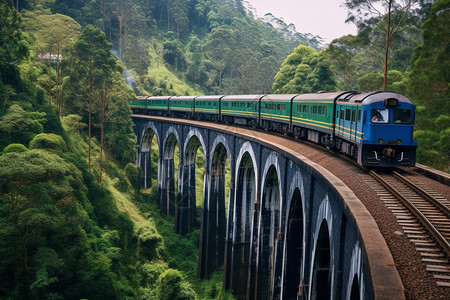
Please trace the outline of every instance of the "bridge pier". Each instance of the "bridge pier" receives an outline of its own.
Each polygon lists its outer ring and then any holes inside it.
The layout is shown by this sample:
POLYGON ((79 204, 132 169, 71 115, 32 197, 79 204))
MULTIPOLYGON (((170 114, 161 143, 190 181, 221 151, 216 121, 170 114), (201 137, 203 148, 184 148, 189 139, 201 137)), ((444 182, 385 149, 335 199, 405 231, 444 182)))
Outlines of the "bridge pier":
POLYGON ((207 175, 207 186, 202 213, 201 231, 199 245, 199 262, 198 273, 199 277, 204 278, 210 274, 219 267, 223 265, 225 252, 225 233, 226 229, 225 202, 225 165, 226 151, 223 145, 213 154, 213 163, 210 171, 207 175))
POLYGON ((141 155, 141 160, 140 164, 141 168, 141 185, 146 189, 150 188, 151 186, 151 167, 150 152, 142 152, 141 155))
POLYGON ((230 212, 227 241, 227 255, 225 259, 224 280, 224 288, 228 290, 232 290, 235 297, 239 299, 245 299, 246 297, 248 274, 249 274, 249 266, 251 231, 251 214, 256 196, 256 187, 255 174, 251 157, 247 152, 238 169, 238 173, 236 183, 236 190, 233 194, 235 195, 235 201, 230 201, 229 210, 230 212))
POLYGON ((184 165, 180 166, 180 172, 181 176, 180 181, 181 182, 179 192, 179 201, 177 201, 176 214, 176 222, 175 224, 177 233, 184 235, 188 233, 196 227, 196 193, 195 170, 195 163, 189 163, 188 165, 184 165))
POLYGON ((174 173, 175 175, 174 168, 175 168, 174 163, 174 158, 168 159, 162 159, 161 176, 161 189, 158 195, 160 200, 159 201, 159 205, 162 213, 168 215, 174 216, 176 207, 175 204, 175 186, 174 173))

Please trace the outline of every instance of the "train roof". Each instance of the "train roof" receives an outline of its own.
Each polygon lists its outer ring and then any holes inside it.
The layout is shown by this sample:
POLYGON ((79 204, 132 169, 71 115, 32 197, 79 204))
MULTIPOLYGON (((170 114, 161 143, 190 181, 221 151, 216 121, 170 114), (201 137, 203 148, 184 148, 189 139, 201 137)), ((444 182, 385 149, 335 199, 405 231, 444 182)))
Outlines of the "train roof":
POLYGON ((141 100, 169 100, 167 99, 176 100, 186 100, 205 101, 218 101, 221 99, 227 101, 239 100, 248 101, 256 101, 260 100, 265 101, 284 101, 288 100, 299 101, 328 101, 332 102, 336 100, 338 102, 371 104, 371 103, 383 101, 387 99, 396 99, 400 102, 412 104, 412 102, 405 96, 389 91, 382 91, 359 93, 352 91, 341 91, 339 92, 325 92, 301 94, 267 94, 239 95, 216 95, 194 96, 136 96, 136 99, 141 100))
POLYGON ((172 96, 149 96, 145 99, 150 100, 167 100, 172 96))
POLYGON ((270 95, 266 95, 261 98, 262 101, 268 100, 269 101, 284 101, 289 100, 289 101, 293 98, 299 95, 297 94, 268 94, 270 95))
POLYGON ((293 101, 304 101, 308 100, 317 101, 329 101, 333 102, 336 99, 344 99, 351 96, 356 93, 352 91, 341 91, 339 92, 325 92, 327 93, 321 92, 317 93, 301 94, 295 97, 293 101))
POLYGON ((231 95, 223 96, 222 100, 230 101, 231 100, 249 100, 247 101, 255 100, 259 100, 264 96, 266 95, 263 94, 259 95, 231 95))
POLYGON ((194 96, 174 96, 170 97, 170 100, 192 100, 196 97, 194 96))
POLYGON ((399 102, 408 103, 412 104, 412 102, 406 97, 400 94, 392 92, 386 91, 378 91, 376 92, 372 92, 360 93, 352 95, 350 98, 346 99, 338 99, 338 102, 358 103, 362 103, 366 105, 371 103, 383 101, 387 99, 398 99, 399 102))
POLYGON ((195 101, 218 101, 224 96, 222 95, 206 95, 204 96, 199 96, 195 97, 195 101))

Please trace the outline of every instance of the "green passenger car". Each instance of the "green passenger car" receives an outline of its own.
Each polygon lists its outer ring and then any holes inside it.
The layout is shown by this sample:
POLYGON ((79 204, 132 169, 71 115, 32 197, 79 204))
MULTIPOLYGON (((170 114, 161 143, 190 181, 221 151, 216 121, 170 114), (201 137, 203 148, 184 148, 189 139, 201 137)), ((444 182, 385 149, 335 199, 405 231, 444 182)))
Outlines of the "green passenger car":
POLYGON ((220 105, 219 104, 220 98, 223 96, 214 95, 210 95, 212 96, 199 96, 195 98, 195 113, 200 113, 219 114, 220 105))
POLYGON ((334 99, 341 93, 322 93, 320 94, 304 94, 296 96, 293 100, 292 117, 293 126, 299 126, 310 129, 315 129, 327 133, 333 133, 334 99))
POLYGON ((195 96, 172 96, 169 100, 169 111, 171 115, 184 118, 189 118, 192 116, 194 107, 194 102, 195 96))
POLYGON ((235 123, 246 125, 256 125, 257 120, 259 116, 259 105, 260 99, 265 95, 234 95, 230 96, 226 96, 222 97, 221 102, 221 113, 223 121, 229 122, 233 117, 235 123))
POLYGON ((297 95, 293 94, 273 94, 264 96, 261 100, 261 118, 267 120, 289 124, 290 124, 291 100, 297 95))

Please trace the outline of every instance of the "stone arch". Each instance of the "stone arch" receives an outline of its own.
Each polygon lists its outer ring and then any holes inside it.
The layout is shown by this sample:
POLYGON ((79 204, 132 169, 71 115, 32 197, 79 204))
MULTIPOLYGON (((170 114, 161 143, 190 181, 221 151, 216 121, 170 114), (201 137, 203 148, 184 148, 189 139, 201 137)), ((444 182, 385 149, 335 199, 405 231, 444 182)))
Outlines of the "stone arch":
POLYGON ((224 255, 226 226, 225 203, 225 174, 227 151, 223 143, 219 143, 215 149, 212 156, 211 171, 211 189, 210 191, 211 195, 209 203, 210 207, 215 207, 217 211, 216 223, 217 229, 215 238, 216 250, 216 262, 217 266, 223 265, 224 255))
POLYGON ((210 160, 209 171, 207 175, 207 183, 208 188, 205 195, 202 212, 202 220, 200 242, 198 275, 203 278, 210 274, 224 263, 226 229, 225 188, 225 173, 226 161, 230 154, 224 143, 219 141, 224 137, 217 138, 211 149, 214 150, 210 160))
MULTIPOLYGON (((251 158, 255 173, 255 177, 258 178, 259 174, 258 166, 256 158, 255 152, 250 142, 245 142, 241 147, 239 151, 239 153, 236 160, 236 166, 242 165, 241 164, 241 162, 244 156, 244 154, 248 154, 251 158)), ((235 170, 236 174, 235 178, 237 178, 237 177, 239 170, 237 169, 235 170)), ((258 191, 259 187, 257 184, 256 188, 258 191)))
POLYGON ((197 227, 196 216, 196 161, 198 149, 202 147, 202 154, 205 158, 205 150, 202 146, 203 145, 197 134, 199 130, 192 130, 185 141, 183 154, 184 158, 181 166, 180 175, 181 185, 180 183, 181 194, 177 201, 176 222, 175 226, 177 233, 184 234, 190 232, 193 228, 197 227))
MULTIPOLYGON (((166 134, 166 138, 163 146, 162 159, 160 156, 160 161, 161 167, 159 168, 161 171, 160 178, 161 186, 159 195, 160 199, 160 208, 162 213, 175 216, 176 210, 176 198, 175 181, 175 177, 178 173, 178 169, 174 169, 176 168, 174 161, 175 161, 175 151, 177 146, 179 149, 179 141, 177 132, 171 127, 166 134)), ((183 156, 181 154, 179 158, 180 162, 181 162, 183 156)))
POLYGON ((151 187, 152 183, 152 179, 153 175, 151 169, 151 155, 152 151, 151 147, 153 138, 156 137, 156 141, 158 146, 158 158, 160 154, 159 149, 159 135, 153 123, 150 123, 148 127, 144 131, 143 129, 140 144, 140 149, 137 164, 141 169, 141 182, 142 186, 146 189, 151 187))
POLYGON ((360 295, 364 295, 364 285, 360 284, 363 278, 363 274, 362 265, 363 267, 362 249, 359 243, 360 242, 356 242, 352 252, 351 262, 350 267, 347 284, 348 284, 347 289, 347 299, 359 299, 360 295))
MULTIPOLYGON (((212 144, 212 146, 210 149, 212 150, 211 153, 215 153, 217 150, 220 144, 222 145, 224 150, 225 150, 226 156, 230 162, 232 161, 232 157, 231 156, 232 152, 227 140, 225 136, 224 135, 220 135, 216 137, 212 144)), ((212 167, 214 157, 214 155, 210 156, 210 162, 209 167, 210 165, 212 169, 212 167)))
MULTIPOLYGON (((174 132, 168 132, 165 142, 163 146, 163 158, 166 159, 173 159, 174 157, 175 151, 175 147, 179 145, 179 140, 176 133, 174 132)), ((180 156, 180 160, 182 157, 183 156, 180 156)))
POLYGON ((257 298, 264 299, 268 299, 272 298, 275 272, 275 259, 277 243, 277 237, 280 224, 280 214, 281 192, 279 169, 273 164, 268 167, 263 184, 260 217, 260 224, 258 264, 257 281, 257 298))
POLYGON ((299 188, 296 188, 292 196, 290 203, 289 211, 286 224, 285 258, 285 267, 283 277, 283 299, 297 299, 297 295, 300 282, 303 261, 304 243, 304 213, 301 193, 299 188))
POLYGON ((153 122, 149 122, 145 129, 142 132, 140 147, 141 148, 141 152, 149 152, 151 147, 151 142, 154 135, 156 136, 157 142, 159 146, 160 144, 160 136, 158 131, 156 127, 153 122))
POLYGON ((323 220, 321 224, 317 240, 313 257, 314 257, 313 262, 310 291, 310 295, 309 299, 316 300, 327 300, 331 298, 331 258, 330 237, 328 225, 326 220, 323 220))
MULTIPOLYGON (((192 138, 195 137, 197 138, 200 146, 202 147, 204 156, 206 158, 206 154, 207 148, 204 138, 200 131, 196 128, 192 128, 186 136, 184 143, 183 149, 183 153, 188 153, 189 151, 193 146, 198 148, 198 144, 193 144, 192 142, 192 138)), ((205 160, 206 163, 206 159, 205 160)))
POLYGON ((251 221, 254 208, 254 203, 257 198, 256 187, 257 189, 255 170, 255 163, 250 153, 246 151, 243 155, 239 157, 239 161, 236 170, 236 179, 235 202, 232 214, 233 221, 232 236, 232 242, 233 246, 232 251, 232 275, 230 288, 233 290, 235 296, 240 299, 245 298, 247 291, 247 281, 249 269, 250 257, 250 246, 252 230, 252 225, 251 221))

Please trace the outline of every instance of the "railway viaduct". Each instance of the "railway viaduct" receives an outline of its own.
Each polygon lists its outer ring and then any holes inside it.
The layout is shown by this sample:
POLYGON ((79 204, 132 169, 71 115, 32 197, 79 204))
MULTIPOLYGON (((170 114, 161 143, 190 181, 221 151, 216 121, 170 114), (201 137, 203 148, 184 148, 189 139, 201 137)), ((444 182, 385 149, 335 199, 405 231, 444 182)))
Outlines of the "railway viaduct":
POLYGON ((223 283, 226 290, 232 290, 237 299, 405 299, 403 288, 392 258, 374 220, 349 188, 324 168, 291 150, 267 140, 256 138, 243 129, 238 129, 215 124, 146 116, 132 115, 139 144, 136 162, 141 168, 142 183, 147 189, 151 184, 150 163, 151 141, 155 136, 159 147, 158 174, 158 201, 162 213, 174 215, 176 222, 175 231, 184 235, 196 226, 200 225, 198 276, 204 278, 223 265, 224 273, 223 283), (204 185, 201 224, 196 223, 195 158, 200 145, 205 159, 204 185), (229 191, 225 196, 225 164, 228 159, 231 176, 229 191), (175 167, 174 158, 176 144, 179 148, 179 165, 175 167), (175 175, 178 179, 175 188, 175 175))

